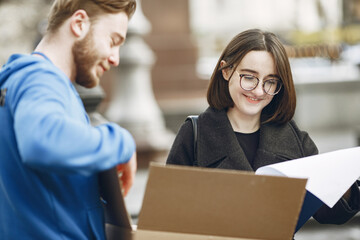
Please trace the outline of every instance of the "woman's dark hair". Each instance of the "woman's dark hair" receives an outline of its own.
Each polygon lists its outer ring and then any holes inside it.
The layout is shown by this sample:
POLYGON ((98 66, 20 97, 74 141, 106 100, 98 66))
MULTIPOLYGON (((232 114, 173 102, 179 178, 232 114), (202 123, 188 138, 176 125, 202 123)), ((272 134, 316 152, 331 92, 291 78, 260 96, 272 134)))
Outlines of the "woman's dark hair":
POLYGON ((290 66, 287 54, 283 45, 276 35, 270 32, 262 31, 258 29, 250 29, 239 34, 232 39, 222 53, 219 59, 211 77, 207 93, 207 100, 210 106, 219 110, 227 109, 234 106, 234 103, 230 95, 229 90, 228 81, 223 78, 222 69, 231 68, 233 72, 247 53, 251 51, 266 51, 272 54, 274 59, 277 72, 281 79, 283 86, 281 90, 263 110, 261 119, 263 123, 269 122, 278 123, 285 123, 291 120, 295 112, 296 104, 296 95, 290 66), (223 59, 227 63, 223 66, 220 64, 223 59))

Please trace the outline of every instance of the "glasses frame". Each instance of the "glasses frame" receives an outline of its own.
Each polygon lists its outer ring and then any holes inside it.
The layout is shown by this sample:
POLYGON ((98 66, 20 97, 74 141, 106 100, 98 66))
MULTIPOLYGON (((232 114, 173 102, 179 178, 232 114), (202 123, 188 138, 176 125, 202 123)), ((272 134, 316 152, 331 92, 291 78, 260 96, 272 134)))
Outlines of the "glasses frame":
MULTIPOLYGON (((251 74, 241 74, 237 72, 240 78, 239 81, 240 86, 243 90, 247 91, 251 91, 255 89, 258 85, 260 81, 261 80, 257 77, 251 74), (244 76, 249 76, 253 77, 257 79, 257 83, 256 84, 253 88, 249 89, 245 89, 242 85, 241 83, 244 76)), ((280 78, 276 79, 275 78, 271 80, 276 80, 278 82, 279 86, 279 90, 277 92, 273 93, 268 93, 265 89, 264 87, 265 83, 270 80, 267 80, 263 81, 262 86, 263 91, 267 94, 273 96, 274 96, 280 92, 282 88, 283 84, 280 78)))

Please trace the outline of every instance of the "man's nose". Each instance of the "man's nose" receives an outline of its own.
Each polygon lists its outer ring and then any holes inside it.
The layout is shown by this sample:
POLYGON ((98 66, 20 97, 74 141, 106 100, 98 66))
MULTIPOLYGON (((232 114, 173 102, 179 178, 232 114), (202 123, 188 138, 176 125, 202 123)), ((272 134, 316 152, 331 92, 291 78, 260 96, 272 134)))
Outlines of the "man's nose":
POLYGON ((109 58, 109 63, 114 66, 115 66, 115 67, 119 65, 120 57, 119 50, 117 47, 113 52, 109 58))

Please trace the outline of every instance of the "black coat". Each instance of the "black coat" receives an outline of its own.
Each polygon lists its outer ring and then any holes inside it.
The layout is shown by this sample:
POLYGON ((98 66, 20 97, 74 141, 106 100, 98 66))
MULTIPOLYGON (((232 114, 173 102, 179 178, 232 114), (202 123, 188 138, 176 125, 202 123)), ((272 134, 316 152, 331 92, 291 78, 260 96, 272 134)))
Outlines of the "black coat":
MULTIPOLYGON (((181 127, 175 139, 167 160, 167 164, 185 165, 214 168, 231 169, 250 171, 254 171, 260 167, 271 164, 318 154, 318 149, 307 133, 299 129, 293 120, 285 124, 280 125, 276 124, 265 124, 261 125, 260 130, 259 144, 252 167, 246 157, 238 141, 225 111, 221 111, 209 108, 199 116, 198 121, 197 156, 196 162, 194 156, 194 134, 191 121, 186 121, 181 127)), ((331 209, 324 205, 314 216, 316 220, 322 223, 330 223, 341 224, 345 222, 355 215, 359 211, 360 205, 360 191, 355 183, 352 188, 353 191, 351 204, 352 208, 349 205, 343 198, 331 209)))

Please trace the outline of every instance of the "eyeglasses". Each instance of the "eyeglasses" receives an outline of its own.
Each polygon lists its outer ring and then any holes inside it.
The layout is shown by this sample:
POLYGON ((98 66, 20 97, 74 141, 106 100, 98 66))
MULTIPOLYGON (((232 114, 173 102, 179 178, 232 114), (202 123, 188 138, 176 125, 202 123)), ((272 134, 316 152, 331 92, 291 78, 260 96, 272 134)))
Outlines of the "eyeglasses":
MULTIPOLYGON (((240 78, 240 87, 246 91, 250 91, 256 88, 260 82, 259 78, 249 74, 239 74, 240 78)), ((273 96, 279 93, 281 89, 282 85, 282 81, 281 80, 276 78, 272 78, 264 81, 262 86, 265 93, 273 96)))

